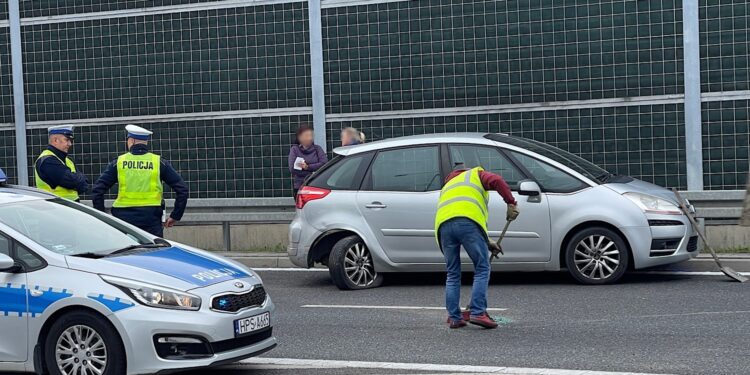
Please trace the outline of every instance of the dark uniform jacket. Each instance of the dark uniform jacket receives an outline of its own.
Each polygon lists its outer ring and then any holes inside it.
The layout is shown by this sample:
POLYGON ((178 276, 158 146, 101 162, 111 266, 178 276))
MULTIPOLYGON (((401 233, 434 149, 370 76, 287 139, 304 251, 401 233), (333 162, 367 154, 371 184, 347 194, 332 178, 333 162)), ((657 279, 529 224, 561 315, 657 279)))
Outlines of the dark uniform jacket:
MULTIPOLYGON (((176 193, 175 202, 175 206, 169 217, 177 221, 181 220, 185 210, 188 198, 189 190, 186 184, 181 177, 168 161, 161 157, 161 163, 160 170, 161 180, 171 188, 176 193)), ((113 215, 127 222, 143 229, 161 226, 162 212, 162 207, 130 207, 128 208, 116 208, 111 211, 113 215)), ((114 159, 106 168, 94 185, 92 198, 94 207, 101 211, 105 211, 104 199, 104 195, 114 184, 118 182, 117 163, 117 159, 114 159)), ((139 144, 131 146, 130 153, 137 155, 142 155, 149 152, 147 145, 139 144)))
POLYGON ((60 186, 64 188, 76 190, 80 194, 87 192, 89 187, 89 181, 83 173, 79 172, 74 173, 64 164, 67 154, 50 145, 46 148, 52 152, 58 157, 46 156, 38 159, 35 164, 36 170, 40 178, 54 189, 60 186))

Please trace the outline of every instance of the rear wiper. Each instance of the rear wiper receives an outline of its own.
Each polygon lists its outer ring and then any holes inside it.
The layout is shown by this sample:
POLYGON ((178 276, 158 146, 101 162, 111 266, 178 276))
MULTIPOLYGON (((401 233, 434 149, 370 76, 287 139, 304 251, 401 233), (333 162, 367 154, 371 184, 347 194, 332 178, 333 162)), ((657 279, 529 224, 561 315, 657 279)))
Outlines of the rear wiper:
POLYGON ((107 256, 125 252, 136 249, 149 249, 156 248, 169 247, 172 245, 163 241, 166 243, 158 243, 138 244, 130 245, 126 247, 119 249, 113 251, 106 254, 107 256))

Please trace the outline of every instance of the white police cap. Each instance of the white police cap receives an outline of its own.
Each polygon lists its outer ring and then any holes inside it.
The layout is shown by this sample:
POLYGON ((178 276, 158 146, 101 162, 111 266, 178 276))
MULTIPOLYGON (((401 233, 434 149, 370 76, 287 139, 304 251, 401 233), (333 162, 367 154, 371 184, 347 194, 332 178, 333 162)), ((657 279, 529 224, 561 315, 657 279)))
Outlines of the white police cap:
POLYGON ((72 139, 74 138, 74 126, 72 125, 60 125, 56 126, 53 126, 48 128, 48 135, 59 134, 63 135, 67 138, 72 139))
POLYGON ((153 132, 138 126, 130 124, 131 125, 126 125, 125 130, 126 128, 128 138, 132 138, 134 139, 148 141, 153 132))

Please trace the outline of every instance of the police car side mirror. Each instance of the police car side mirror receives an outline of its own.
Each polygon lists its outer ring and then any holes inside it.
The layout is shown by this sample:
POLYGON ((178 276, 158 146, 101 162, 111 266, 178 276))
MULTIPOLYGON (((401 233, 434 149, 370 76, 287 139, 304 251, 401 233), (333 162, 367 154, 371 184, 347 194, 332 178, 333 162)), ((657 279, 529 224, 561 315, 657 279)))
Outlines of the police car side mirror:
POLYGON ((12 258, 5 254, 0 254, 0 272, 11 273, 15 273, 21 270, 23 268, 15 262, 12 258))

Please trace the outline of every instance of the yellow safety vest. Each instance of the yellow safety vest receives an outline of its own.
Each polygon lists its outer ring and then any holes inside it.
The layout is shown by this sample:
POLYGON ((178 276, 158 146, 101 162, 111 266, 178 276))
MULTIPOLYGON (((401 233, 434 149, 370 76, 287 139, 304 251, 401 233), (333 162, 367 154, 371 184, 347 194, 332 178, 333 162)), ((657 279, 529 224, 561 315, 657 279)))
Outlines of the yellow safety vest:
POLYGON ((142 155, 133 155, 131 152, 120 156, 117 160, 117 168, 119 189, 117 197, 112 207, 119 208, 138 207, 161 206, 163 194, 163 187, 161 182, 160 169, 160 156, 151 153, 147 153, 142 155))
POLYGON ((439 244, 440 241, 438 231, 441 225, 449 220, 460 217, 467 218, 477 223, 487 233, 488 209, 487 205, 489 198, 489 193, 484 189, 479 174, 484 169, 477 167, 462 173, 450 180, 442 189, 435 221, 435 234, 439 244))
MULTIPOLYGON (((40 189, 51 193, 59 197, 75 201, 79 200, 79 195, 77 191, 73 189, 68 189, 58 185, 54 190, 51 186, 41 179, 38 173, 36 164, 34 170, 35 183, 36 187, 40 189)), ((76 172, 76 168, 73 162, 66 157, 65 161, 61 160, 55 153, 50 150, 44 150, 36 160, 37 164, 42 157, 54 157, 69 168, 74 173, 76 172)))

